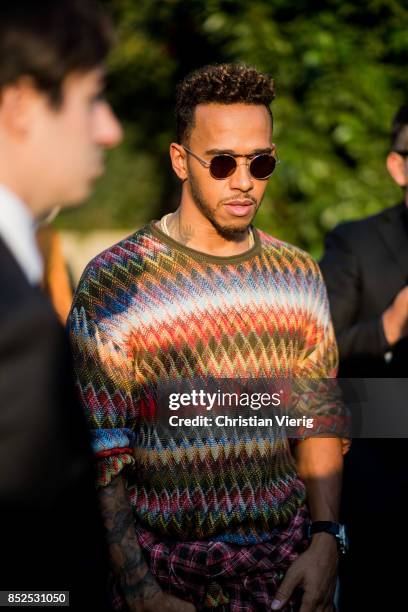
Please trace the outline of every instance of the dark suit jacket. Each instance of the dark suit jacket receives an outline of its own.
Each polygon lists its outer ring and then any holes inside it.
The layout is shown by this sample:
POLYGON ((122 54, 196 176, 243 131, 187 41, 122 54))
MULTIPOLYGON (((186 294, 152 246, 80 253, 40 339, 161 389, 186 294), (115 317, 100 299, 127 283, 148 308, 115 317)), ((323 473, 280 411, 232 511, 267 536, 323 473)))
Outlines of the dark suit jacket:
POLYGON ((340 376, 363 377, 408 377, 408 339, 403 339, 391 349, 387 344, 381 322, 381 315, 408 281, 408 211, 403 203, 369 218, 340 225, 327 235, 324 256, 320 264, 328 291, 332 317, 340 352, 340 376))
POLYGON ((101 522, 97 508, 88 436, 84 418, 77 402, 71 376, 71 361, 65 333, 42 291, 31 286, 4 243, 0 242, 0 589, 70 590, 73 607, 86 606, 90 609, 105 609, 106 553, 101 522))
MULTIPOLYGON (((324 256, 320 264, 327 287, 332 317, 340 353, 339 377, 364 378, 408 377, 408 340, 404 339, 392 348, 388 346, 381 323, 381 315, 408 281, 408 242, 407 209, 403 203, 366 219, 342 224, 329 233, 326 239, 324 256)), ((397 572, 404 567, 393 562, 400 550, 405 550, 408 544, 405 526, 408 497, 408 439, 354 439, 350 451, 345 458, 341 518, 348 525, 350 537, 350 553, 342 570, 341 611, 352 612, 367 609, 393 609, 394 600, 400 604, 406 599, 405 579, 397 578, 397 572)), ((398 382, 392 382, 401 405, 407 404, 405 387, 398 388, 398 382)))
MULTIPOLYGON (((408 376, 408 339, 404 339, 392 347, 388 346, 382 326, 381 315, 408 281, 408 210, 403 203, 363 220, 341 224, 327 235, 324 256, 320 264, 327 287, 331 312, 340 354, 339 378, 403 378, 408 376)), ((355 440, 349 454, 345 459, 344 498, 346 513, 353 521, 358 513, 367 517, 367 513, 382 515, 393 505, 399 507, 408 500, 406 457, 408 442, 404 439, 390 439, 380 440, 355 440), (386 486, 388 494, 373 497, 379 486, 386 486)), ((406 387, 395 381, 393 388, 397 402, 403 406, 407 404, 406 387)))

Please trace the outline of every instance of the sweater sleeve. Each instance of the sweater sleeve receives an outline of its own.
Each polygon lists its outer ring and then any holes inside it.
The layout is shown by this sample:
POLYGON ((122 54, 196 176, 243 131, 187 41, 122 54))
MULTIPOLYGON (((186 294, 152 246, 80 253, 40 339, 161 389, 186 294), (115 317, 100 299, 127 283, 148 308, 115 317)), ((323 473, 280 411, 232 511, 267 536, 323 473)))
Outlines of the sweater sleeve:
POLYGON ((338 351, 331 318, 326 288, 318 265, 311 259, 311 266, 305 291, 305 303, 308 313, 305 320, 304 343, 295 367, 293 387, 294 391, 294 408, 297 413, 315 418, 316 426, 312 435, 319 434, 326 434, 341 437, 343 441, 343 452, 348 451, 349 416, 348 411, 342 400, 341 393, 336 379, 338 367, 338 351))
POLYGON ((121 314, 123 308, 120 302, 120 296, 114 296, 112 287, 105 288, 97 271, 89 266, 85 271, 80 282, 68 320, 68 326, 73 354, 77 389, 91 431, 93 450, 95 454, 97 469, 97 486, 107 486, 125 467, 134 464, 133 450, 136 424, 138 416, 138 404, 133 372, 133 350, 129 334, 121 314))

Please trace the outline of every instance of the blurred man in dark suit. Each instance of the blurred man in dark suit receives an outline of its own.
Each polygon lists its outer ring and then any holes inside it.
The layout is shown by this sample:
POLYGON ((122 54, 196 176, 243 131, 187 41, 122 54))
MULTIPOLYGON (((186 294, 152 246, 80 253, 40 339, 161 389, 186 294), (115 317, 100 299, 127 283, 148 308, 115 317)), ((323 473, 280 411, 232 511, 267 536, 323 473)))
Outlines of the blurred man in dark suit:
POLYGON ((93 182, 103 172, 103 150, 118 143, 121 137, 121 129, 109 106, 101 96, 103 85, 103 64, 110 45, 110 24, 94 3, 87 0, 64 0, 35 3, 24 0, 15 0, 1 9, 0 30, 0 549, 0 590, 71 590, 71 607, 104 608, 104 549, 95 497, 86 429, 71 383, 71 365, 64 332, 47 300, 38 286, 42 278, 43 264, 35 238, 35 224, 57 205, 76 205, 88 195, 93 182))
MULTIPOLYGON (((404 190, 404 201, 397 205, 369 218, 339 225, 327 236, 324 255, 321 266, 328 290, 332 316, 340 352, 340 377, 383 378, 406 378, 408 374, 408 174, 408 106, 404 105, 396 114, 392 125, 391 150, 387 158, 387 169, 394 181, 404 190)), ((396 563, 397 554, 406 550, 408 543, 405 516, 408 499, 408 440, 401 439, 355 439, 345 462, 343 504, 343 520, 349 525, 350 541, 350 558, 344 569, 342 596, 342 610, 348 612, 356 610, 399 609, 406 599, 406 590, 402 566, 396 563)), ((394 396, 402 407, 407 404, 405 387, 396 379, 393 383, 394 396)))

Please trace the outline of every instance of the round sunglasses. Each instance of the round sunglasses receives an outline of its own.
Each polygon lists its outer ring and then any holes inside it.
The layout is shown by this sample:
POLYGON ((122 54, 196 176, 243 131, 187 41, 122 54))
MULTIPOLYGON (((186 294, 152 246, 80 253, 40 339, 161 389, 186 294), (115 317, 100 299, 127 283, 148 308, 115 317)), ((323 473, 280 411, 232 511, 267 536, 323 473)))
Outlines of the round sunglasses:
POLYGON ((269 178, 275 169, 278 161, 271 153, 263 153, 256 155, 234 155, 225 153, 216 155, 208 162, 183 145, 184 149, 201 163, 201 165, 209 169, 211 175, 214 179, 221 180, 228 178, 235 172, 238 165, 236 158, 241 157, 246 158, 250 173, 253 178, 259 180, 265 180, 269 178))

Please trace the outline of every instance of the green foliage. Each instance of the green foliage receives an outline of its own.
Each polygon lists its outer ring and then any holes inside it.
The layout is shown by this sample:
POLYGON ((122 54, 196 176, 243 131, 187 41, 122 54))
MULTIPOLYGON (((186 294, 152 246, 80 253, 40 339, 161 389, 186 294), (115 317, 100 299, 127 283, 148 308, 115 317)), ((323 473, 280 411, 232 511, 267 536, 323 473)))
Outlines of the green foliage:
POLYGON ((190 70, 205 63, 238 60, 252 64, 274 76, 277 95, 272 107, 275 120, 274 135, 281 163, 271 181, 257 221, 259 226, 318 255, 324 233, 341 220, 364 216, 395 203, 401 195, 386 173, 384 161, 387 153, 390 121, 397 108, 407 97, 406 67, 408 63, 408 10, 396 0, 369 0, 359 3, 337 0, 323 0, 312 3, 301 0, 138 0, 107 0, 118 27, 118 44, 111 57, 111 98, 118 115, 125 120, 129 133, 125 143, 110 156, 108 174, 101 182, 89 208, 62 218, 62 224, 82 224, 83 228, 137 225, 176 206, 178 192, 168 159, 168 145, 174 136, 173 113, 175 83, 190 70))

